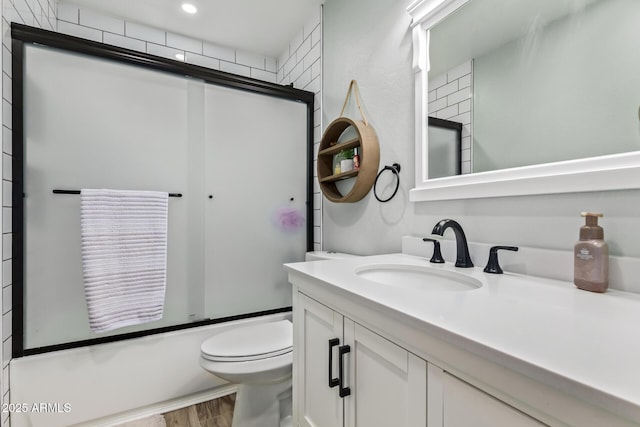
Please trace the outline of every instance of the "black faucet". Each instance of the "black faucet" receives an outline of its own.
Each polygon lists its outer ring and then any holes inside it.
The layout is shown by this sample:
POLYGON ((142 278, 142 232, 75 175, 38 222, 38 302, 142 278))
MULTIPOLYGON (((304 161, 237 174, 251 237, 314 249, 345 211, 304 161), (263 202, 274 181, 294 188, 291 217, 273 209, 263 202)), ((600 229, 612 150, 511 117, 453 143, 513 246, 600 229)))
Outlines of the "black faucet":
POLYGON ((457 267, 468 268, 473 267, 473 263, 470 257, 466 237, 462 228, 458 222, 450 219, 444 219, 437 223, 432 230, 432 234, 443 236, 444 233, 447 228, 452 228, 455 234, 457 250, 457 256, 455 266, 457 267))

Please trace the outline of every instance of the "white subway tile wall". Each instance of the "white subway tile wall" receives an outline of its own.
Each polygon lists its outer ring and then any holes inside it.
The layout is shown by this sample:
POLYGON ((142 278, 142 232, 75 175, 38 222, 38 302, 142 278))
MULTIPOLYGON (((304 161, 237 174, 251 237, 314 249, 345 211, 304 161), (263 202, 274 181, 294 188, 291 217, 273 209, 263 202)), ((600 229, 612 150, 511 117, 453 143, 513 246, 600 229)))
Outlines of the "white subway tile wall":
POLYGON ((148 53, 176 60, 179 53, 184 61, 193 64, 244 76, 258 78, 268 82, 275 83, 277 78, 276 59, 253 53, 235 49, 231 47, 218 45, 205 41, 191 38, 183 35, 104 15, 92 10, 82 8, 69 4, 58 4, 58 12, 57 31, 67 34, 148 53))
MULTIPOLYGON (((321 41, 322 29, 322 10, 320 6, 303 27, 290 42, 288 47, 279 57, 277 63, 277 83, 285 85, 291 84, 296 88, 305 90, 315 93, 314 110, 314 159, 318 158, 317 153, 322 134, 321 109, 321 77, 322 63, 321 59, 322 49, 321 41)), ((322 249, 321 216, 322 202, 323 200, 317 180, 317 164, 314 160, 314 216, 314 250, 322 249)))
POLYGON ((216 58, 229 62, 235 62, 236 55, 236 51, 230 48, 210 43, 204 43, 203 48, 203 54, 206 56, 216 58))
POLYGON ((125 25, 124 21, 119 19, 108 16, 88 10, 82 9, 78 15, 79 17, 79 22, 80 26, 98 29, 115 34, 124 35, 125 25))
POLYGON ((453 68, 442 74, 429 79, 428 108, 429 116, 455 121, 463 124, 461 151, 461 174, 469 174, 472 170, 472 119, 473 115, 472 90, 473 61, 468 61, 453 68))
POLYGON ((144 41, 128 37, 110 33, 103 33, 103 42, 109 44, 129 49, 140 51, 144 51, 146 48, 146 44, 144 41))
POLYGON ((207 56, 205 56, 190 52, 186 52, 185 58, 185 62, 196 65, 216 70, 220 70, 220 60, 218 59, 207 56))
POLYGON ((203 54, 203 41, 194 39, 180 35, 169 32, 166 32, 166 42, 167 46, 174 47, 182 50, 199 54, 203 54))
MULTIPOLYGON (((127 37, 161 45, 166 44, 166 32, 162 30, 133 22, 125 22, 125 34, 127 37)), ((58 12, 58 20, 66 20, 61 13, 63 9, 70 8, 66 5, 59 5, 58 12)), ((79 14, 79 10, 76 8, 72 8, 76 10, 75 16, 79 14)), ((68 20, 68 22, 76 22, 78 21, 68 20)))
POLYGON ((251 77, 251 68, 240 64, 223 61, 220 61, 220 71, 227 72, 242 76, 251 77))
MULTIPOLYGON (((2 364, 2 373, 0 381, 1 394, 0 398, 2 405, 10 402, 9 373, 9 364, 12 353, 12 219, 12 114, 11 107, 12 103, 11 38, 10 22, 16 22, 50 30, 56 30, 56 0, 4 0, 2 4, 2 176, 2 289, 0 306, 2 307, 2 345, 0 349, 2 364)), ((2 411, 0 418, 0 426, 5 427, 10 426, 10 413, 2 411)))

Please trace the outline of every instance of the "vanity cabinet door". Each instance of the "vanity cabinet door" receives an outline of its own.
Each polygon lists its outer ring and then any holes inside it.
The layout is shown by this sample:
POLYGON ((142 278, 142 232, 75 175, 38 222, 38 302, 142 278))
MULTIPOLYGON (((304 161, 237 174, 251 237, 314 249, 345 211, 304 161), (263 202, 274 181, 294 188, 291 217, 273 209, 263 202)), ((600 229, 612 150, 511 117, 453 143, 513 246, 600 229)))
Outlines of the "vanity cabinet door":
POLYGON ((297 427, 426 427, 427 393, 427 362, 339 313, 301 293, 297 293, 294 303, 294 325, 293 412, 297 427))
POLYGON ((375 333, 345 317, 345 341, 350 347, 350 353, 346 355, 349 381, 347 385, 351 390, 351 395, 345 398, 345 427, 413 427, 426 426, 427 404, 427 362, 375 333))
POLYGON ((329 386, 330 379, 335 383, 338 377, 338 348, 343 345, 343 316, 336 312, 301 293, 297 293, 294 303, 294 322, 293 411, 293 416, 298 427, 343 427, 343 399, 339 397, 338 385, 329 386))
POLYGON ((546 425, 524 413, 469 384, 433 365, 429 365, 428 375, 429 381, 429 427, 492 427, 499 426, 522 427, 538 427, 546 425))

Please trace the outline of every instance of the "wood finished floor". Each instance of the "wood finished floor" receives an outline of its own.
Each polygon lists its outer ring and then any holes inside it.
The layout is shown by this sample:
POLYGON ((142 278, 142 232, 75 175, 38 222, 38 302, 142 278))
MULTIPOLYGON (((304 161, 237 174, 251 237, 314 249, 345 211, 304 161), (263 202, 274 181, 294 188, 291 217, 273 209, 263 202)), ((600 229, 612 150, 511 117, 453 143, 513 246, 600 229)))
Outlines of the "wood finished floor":
POLYGON ((164 416, 167 427, 231 427, 233 411, 235 402, 235 394, 231 394, 220 398, 165 413, 164 416))

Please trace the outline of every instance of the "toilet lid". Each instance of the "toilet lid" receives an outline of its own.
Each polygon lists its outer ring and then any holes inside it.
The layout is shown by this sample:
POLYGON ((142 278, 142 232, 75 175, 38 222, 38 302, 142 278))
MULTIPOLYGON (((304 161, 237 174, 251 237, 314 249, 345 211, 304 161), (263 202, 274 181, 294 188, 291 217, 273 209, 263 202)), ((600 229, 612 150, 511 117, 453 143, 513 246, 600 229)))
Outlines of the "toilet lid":
POLYGON ((201 346, 201 354, 206 359, 214 361, 244 361, 255 360, 278 356, 292 351, 293 338, 292 323, 288 319, 276 322, 255 324, 231 329, 207 339, 201 346))

